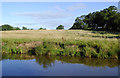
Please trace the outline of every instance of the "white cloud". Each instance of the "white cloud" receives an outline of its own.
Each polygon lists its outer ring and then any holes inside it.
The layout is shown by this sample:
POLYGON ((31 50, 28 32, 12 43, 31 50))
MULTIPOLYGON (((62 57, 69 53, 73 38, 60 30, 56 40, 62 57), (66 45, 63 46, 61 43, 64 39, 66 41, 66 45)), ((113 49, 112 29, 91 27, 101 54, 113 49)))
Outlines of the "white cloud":
POLYGON ((15 25, 38 25, 38 23, 15 23, 15 25))
POLYGON ((87 6, 81 3, 76 3, 78 4, 75 4, 66 8, 68 9, 66 10, 71 11, 77 11, 75 10, 85 9, 86 7, 87 6))
POLYGON ((63 9, 59 6, 55 6, 53 7, 49 7, 54 9, 61 12, 65 10, 63 9))
POLYGON ((74 15, 70 14, 63 12, 65 13, 59 12, 54 12, 50 11, 52 12, 23 12, 15 13, 15 15, 24 16, 26 16, 39 19, 57 19, 66 18, 74 15))
POLYGON ((85 4, 81 3, 77 3, 70 6, 67 6, 67 7, 63 9, 63 8, 59 6, 49 7, 55 10, 56 11, 63 12, 67 11, 65 12, 70 11, 74 11, 82 9, 85 9, 87 6, 85 4))

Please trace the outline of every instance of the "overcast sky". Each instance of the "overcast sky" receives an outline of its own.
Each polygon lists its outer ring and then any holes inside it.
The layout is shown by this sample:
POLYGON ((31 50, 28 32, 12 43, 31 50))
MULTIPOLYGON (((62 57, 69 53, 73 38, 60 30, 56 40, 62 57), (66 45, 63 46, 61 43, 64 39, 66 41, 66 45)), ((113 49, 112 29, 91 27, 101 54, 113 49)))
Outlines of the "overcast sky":
POLYGON ((85 15, 91 12, 92 14, 92 12, 101 10, 105 8, 108 8, 109 6, 113 6, 113 5, 117 7, 118 5, 118 3, 116 2, 3 2, 2 5, 2 25, 5 24, 9 24, 15 27, 20 27, 26 26, 28 28, 32 28, 37 29, 41 27, 49 29, 54 29, 59 25, 61 24, 65 26, 65 30, 66 29, 70 28, 73 24, 76 17, 83 15, 85 15))

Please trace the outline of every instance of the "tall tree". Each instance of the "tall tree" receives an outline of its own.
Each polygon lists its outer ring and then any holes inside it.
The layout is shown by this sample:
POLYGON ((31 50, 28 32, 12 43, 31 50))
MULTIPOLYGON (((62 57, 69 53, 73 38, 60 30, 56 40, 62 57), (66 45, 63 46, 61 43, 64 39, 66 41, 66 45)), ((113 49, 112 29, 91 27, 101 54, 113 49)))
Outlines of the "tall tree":
POLYGON ((108 18, 108 22, 109 30, 117 31, 115 30, 119 31, 120 29, 120 13, 118 13, 112 16, 110 16, 109 20, 108 18))
POLYGON ((85 29, 83 28, 87 29, 87 25, 84 19, 85 19, 85 15, 80 16, 82 17, 78 17, 75 19, 75 23, 73 25, 70 29, 85 29))
POLYGON ((99 30, 97 29, 102 30, 115 30, 113 31, 119 30, 120 26, 119 28, 120 24, 119 22, 120 20, 120 14, 118 13, 117 12, 117 7, 113 6, 110 6, 110 7, 103 9, 103 10, 91 13, 90 13, 87 15, 83 15, 79 17, 76 18, 75 22, 71 28, 69 29, 92 29, 99 30))

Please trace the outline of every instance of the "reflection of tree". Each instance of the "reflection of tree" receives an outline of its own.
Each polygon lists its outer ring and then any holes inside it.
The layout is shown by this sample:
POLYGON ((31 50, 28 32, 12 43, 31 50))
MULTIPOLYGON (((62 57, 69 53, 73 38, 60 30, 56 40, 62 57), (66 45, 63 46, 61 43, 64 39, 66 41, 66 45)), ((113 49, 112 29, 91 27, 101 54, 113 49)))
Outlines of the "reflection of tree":
POLYGON ((36 56, 36 62, 41 65, 43 65, 44 68, 52 67, 52 66, 55 62, 55 57, 51 56, 36 56))
POLYGON ((115 67, 119 65, 120 65, 119 61, 116 59, 102 59, 88 58, 73 57, 67 56, 33 56, 22 54, 21 55, 15 54, 9 55, 11 54, 3 54, 2 57, 2 59, 11 59, 15 60, 13 59, 21 60, 25 60, 36 59, 36 62, 41 65, 43 65, 44 68, 52 67, 55 63, 55 60, 61 61, 63 63, 70 63, 75 64, 75 63, 79 64, 83 64, 88 66, 97 67, 103 67, 107 66, 113 68, 111 67, 115 67))
POLYGON ((73 57, 63 57, 61 58, 61 57, 57 59, 59 60, 67 63, 71 63, 75 64, 73 63, 83 64, 88 66, 97 67, 103 67, 107 66, 110 67, 114 67, 118 66, 118 62, 120 62, 116 59, 99 59, 91 58, 87 58, 73 57))
POLYGON ((116 59, 97 59, 93 58, 95 59, 91 58, 84 58, 76 57, 62 56, 53 56, 55 57, 51 56, 38 56, 36 59, 36 60, 41 66, 42 64, 44 68, 51 67, 52 65, 53 63, 54 65, 55 60, 58 60, 62 62, 60 63, 70 63, 75 64, 75 63, 79 64, 83 64, 88 66, 97 67, 103 67, 107 66, 112 68, 113 67, 119 66, 118 65, 118 60, 116 59))

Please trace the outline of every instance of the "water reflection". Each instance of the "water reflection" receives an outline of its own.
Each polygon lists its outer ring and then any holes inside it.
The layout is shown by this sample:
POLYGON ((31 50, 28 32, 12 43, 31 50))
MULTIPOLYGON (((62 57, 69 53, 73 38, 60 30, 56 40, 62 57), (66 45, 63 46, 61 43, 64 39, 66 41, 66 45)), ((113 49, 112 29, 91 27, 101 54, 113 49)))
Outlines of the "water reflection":
POLYGON ((41 65, 43 65, 44 68, 52 67, 52 65, 54 65, 56 58, 52 56, 36 56, 35 58, 37 63, 41 65))
POLYGON ((33 56, 22 54, 21 55, 15 54, 10 55, 8 54, 3 54, 2 57, 3 60, 7 59, 18 60, 28 60, 35 59, 38 64, 43 66, 43 68, 45 68, 52 67, 55 63, 55 61, 61 61, 62 63, 66 63, 79 64, 83 64, 87 66, 98 67, 103 67, 107 66, 111 68, 115 67, 119 65, 118 62, 120 62, 116 59, 97 59, 93 58, 95 59, 91 58, 83 58, 77 57, 63 56, 33 56))
POLYGON ((2 54, 2 60, 8 59, 17 60, 27 60, 34 59, 36 57, 32 55, 22 54, 2 54))

